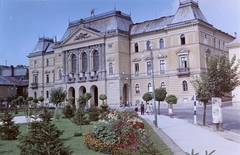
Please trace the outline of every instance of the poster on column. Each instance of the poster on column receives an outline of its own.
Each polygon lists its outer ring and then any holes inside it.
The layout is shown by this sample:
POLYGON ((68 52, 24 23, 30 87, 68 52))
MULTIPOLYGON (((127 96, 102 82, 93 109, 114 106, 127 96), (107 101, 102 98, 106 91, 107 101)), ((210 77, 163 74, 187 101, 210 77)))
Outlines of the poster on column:
POLYGON ((221 98, 215 97, 213 98, 212 99, 212 113, 213 123, 222 123, 222 102, 221 98))

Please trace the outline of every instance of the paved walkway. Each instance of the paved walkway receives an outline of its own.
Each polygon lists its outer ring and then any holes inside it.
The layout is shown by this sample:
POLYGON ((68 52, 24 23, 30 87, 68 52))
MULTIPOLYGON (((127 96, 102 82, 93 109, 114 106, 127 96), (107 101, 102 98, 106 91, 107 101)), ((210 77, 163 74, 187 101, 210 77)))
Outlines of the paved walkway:
POLYGON ((209 153, 214 150, 216 151, 212 155, 240 155, 240 135, 231 132, 225 131, 216 131, 212 128, 206 127, 199 125, 192 124, 191 122, 184 120, 170 117, 161 115, 157 115, 158 127, 153 126, 154 115, 142 115, 141 116, 139 112, 139 116, 145 119, 154 129, 170 148, 174 153, 174 155, 185 155, 184 151, 185 152, 191 153, 193 148, 195 153, 199 153, 199 155, 206 155, 205 150, 209 153), (163 137, 160 136, 163 135, 163 137))

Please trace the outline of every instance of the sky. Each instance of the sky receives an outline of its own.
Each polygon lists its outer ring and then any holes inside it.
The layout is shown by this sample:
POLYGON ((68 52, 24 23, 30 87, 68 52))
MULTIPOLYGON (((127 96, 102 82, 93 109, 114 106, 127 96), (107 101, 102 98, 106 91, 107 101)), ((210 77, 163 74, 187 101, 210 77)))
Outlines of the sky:
MULTIPOLYGON (((95 15, 114 10, 114 8, 128 14, 131 14, 132 20, 135 23, 142 22, 148 20, 150 20, 164 16, 175 15, 179 5, 179 0, 0 0, 0 65, 11 65, 15 66, 20 65, 29 65, 27 55, 32 52, 40 37, 47 37, 52 38, 56 36, 59 41, 67 28, 69 21, 73 21, 92 16, 91 15, 91 10, 95 9, 95 15)), ((208 22, 216 28, 233 36, 235 36, 235 31, 239 37, 240 35, 240 0, 193 0, 197 1, 201 10, 208 22)))

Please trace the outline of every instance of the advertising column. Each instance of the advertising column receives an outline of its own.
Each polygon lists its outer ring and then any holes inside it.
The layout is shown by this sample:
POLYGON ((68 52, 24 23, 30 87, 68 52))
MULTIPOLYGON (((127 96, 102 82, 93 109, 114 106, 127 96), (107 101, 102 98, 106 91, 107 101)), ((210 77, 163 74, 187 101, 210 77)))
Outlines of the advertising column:
POLYGON ((221 126, 223 122, 222 115, 222 102, 221 98, 215 97, 213 97, 212 100, 212 113, 213 123, 216 124, 216 130, 219 130, 219 126, 221 123, 221 126))

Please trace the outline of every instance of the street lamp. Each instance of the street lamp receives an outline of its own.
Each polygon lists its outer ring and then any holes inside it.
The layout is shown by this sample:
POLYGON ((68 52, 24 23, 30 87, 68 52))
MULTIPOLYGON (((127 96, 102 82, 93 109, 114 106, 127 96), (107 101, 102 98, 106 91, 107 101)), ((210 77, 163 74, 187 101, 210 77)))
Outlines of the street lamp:
MULTIPOLYGON (((154 121, 155 127, 158 127, 157 119, 156 104, 155 88, 154 81, 154 73, 153 68, 154 70, 153 63, 153 52, 154 44, 151 42, 149 46, 150 46, 150 54, 151 64, 151 68, 152 82, 152 87, 153 91, 151 92, 153 92, 154 104, 154 114, 155 120, 154 121)), ((142 58, 144 58, 144 54, 142 52, 142 58)))

